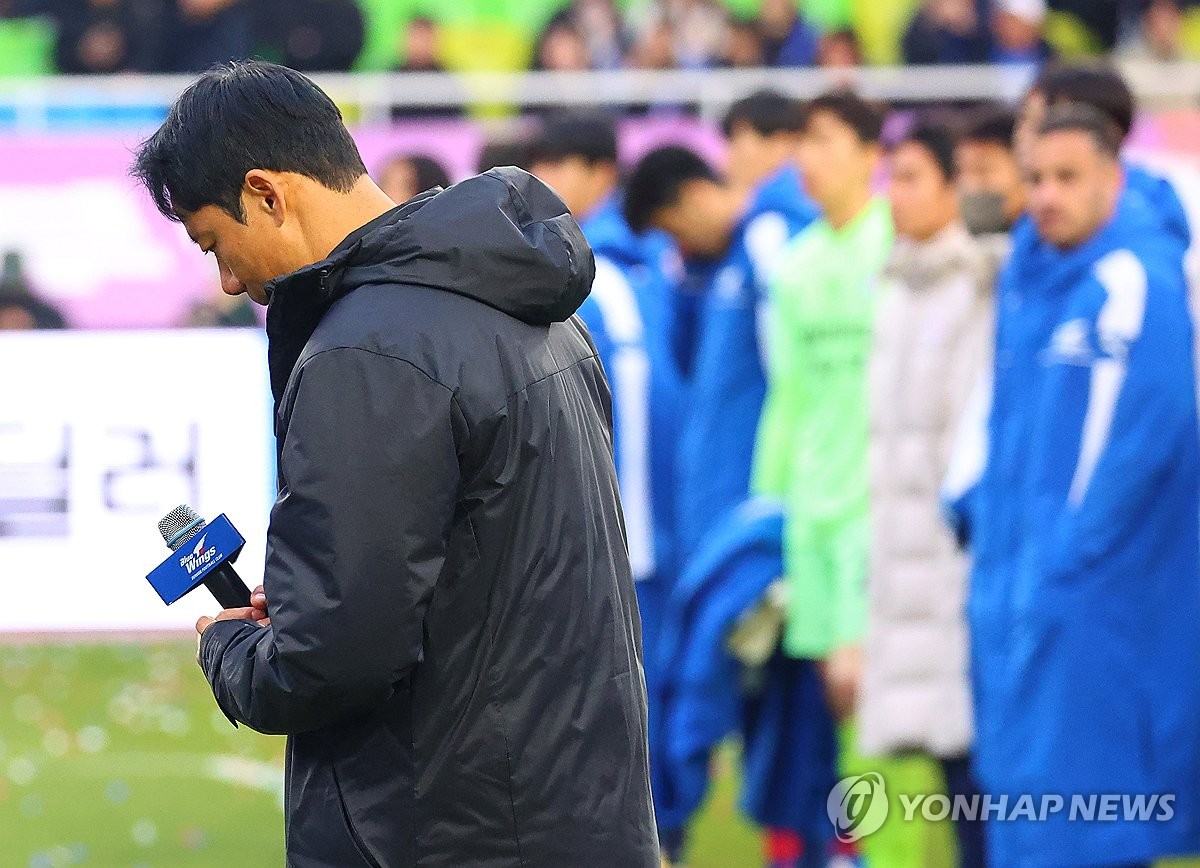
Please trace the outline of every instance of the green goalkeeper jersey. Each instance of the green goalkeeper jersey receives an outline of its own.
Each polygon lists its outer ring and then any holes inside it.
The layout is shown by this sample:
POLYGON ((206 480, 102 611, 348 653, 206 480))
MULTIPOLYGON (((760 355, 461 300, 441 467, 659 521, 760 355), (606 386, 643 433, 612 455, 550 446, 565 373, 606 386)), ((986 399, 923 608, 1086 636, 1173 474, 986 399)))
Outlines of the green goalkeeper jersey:
POLYGON ((784 549, 789 592, 789 616, 784 649, 796 657, 822 657, 835 647, 859 641, 865 625, 866 609, 865 588, 868 539, 867 460, 868 435, 867 374, 877 296, 875 282, 886 261, 894 237, 889 208, 883 199, 873 199, 846 225, 837 230, 822 218, 805 229, 781 255, 771 284, 768 335, 769 384, 756 447, 753 485, 755 493, 782 498, 787 509, 784 549))

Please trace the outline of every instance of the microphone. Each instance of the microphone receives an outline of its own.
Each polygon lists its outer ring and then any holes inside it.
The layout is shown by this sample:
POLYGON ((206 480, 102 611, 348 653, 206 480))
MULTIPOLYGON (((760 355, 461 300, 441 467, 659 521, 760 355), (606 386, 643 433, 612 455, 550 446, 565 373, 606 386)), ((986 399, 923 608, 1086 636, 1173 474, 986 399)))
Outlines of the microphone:
POLYGON ((161 535, 173 554, 146 577, 168 606, 201 584, 210 591, 222 608, 250 607, 250 591, 232 566, 246 542, 223 514, 209 524, 186 505, 180 505, 163 517, 158 524, 161 535), (199 537, 194 546, 190 542, 199 537))

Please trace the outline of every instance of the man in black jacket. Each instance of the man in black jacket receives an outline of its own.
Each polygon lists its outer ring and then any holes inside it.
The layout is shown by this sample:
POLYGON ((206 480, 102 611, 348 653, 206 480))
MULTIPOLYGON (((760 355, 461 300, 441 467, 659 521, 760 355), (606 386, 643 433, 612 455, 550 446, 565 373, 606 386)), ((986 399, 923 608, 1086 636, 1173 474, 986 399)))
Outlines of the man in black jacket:
POLYGON ((396 206, 372 183, 333 103, 308 78, 282 67, 250 61, 209 71, 179 98, 161 129, 140 148, 135 169, 165 215, 181 221, 201 248, 216 255, 225 291, 268 304, 269 367, 275 397, 280 491, 270 521, 265 581, 269 621, 254 609, 230 610, 198 623, 200 663, 225 714, 259 731, 288 734, 286 836, 289 864, 297 866, 656 866, 658 859, 647 771, 645 695, 638 622, 613 469, 608 387, 586 330, 572 314, 590 290, 593 256, 562 201, 520 169, 500 169, 396 206))

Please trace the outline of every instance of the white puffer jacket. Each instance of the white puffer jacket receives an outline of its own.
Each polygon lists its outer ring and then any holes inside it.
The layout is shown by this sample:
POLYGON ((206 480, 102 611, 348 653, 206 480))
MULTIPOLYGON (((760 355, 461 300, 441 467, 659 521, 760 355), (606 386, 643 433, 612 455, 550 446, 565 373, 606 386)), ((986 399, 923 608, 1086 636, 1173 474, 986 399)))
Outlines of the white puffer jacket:
POLYGON ((992 303, 995 257, 976 242, 961 225, 955 223, 923 244, 898 239, 884 274, 869 376, 871 533, 868 625, 859 719, 861 747, 867 755, 916 749, 949 759, 967 753, 972 742, 971 703, 967 677, 968 647, 964 614, 968 565, 942 518, 939 496, 963 408, 991 351, 992 303))

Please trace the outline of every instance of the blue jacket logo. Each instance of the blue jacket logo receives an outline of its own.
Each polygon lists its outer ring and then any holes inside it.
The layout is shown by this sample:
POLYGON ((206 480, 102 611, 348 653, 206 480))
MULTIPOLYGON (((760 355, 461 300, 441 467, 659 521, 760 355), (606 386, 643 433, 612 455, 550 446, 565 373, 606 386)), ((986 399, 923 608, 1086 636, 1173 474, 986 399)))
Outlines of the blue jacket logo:
POLYGON ((1063 323, 1054 331, 1044 357, 1046 364, 1063 364, 1089 366, 1097 359, 1090 341, 1090 324, 1086 319, 1078 318, 1063 323))

